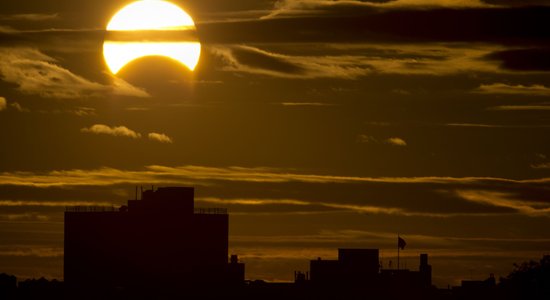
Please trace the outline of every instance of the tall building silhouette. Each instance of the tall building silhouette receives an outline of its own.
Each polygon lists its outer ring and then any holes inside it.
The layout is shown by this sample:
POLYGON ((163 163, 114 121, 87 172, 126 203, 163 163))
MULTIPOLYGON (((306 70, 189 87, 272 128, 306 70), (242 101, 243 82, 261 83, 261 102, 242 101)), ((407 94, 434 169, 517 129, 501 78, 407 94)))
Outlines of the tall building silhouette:
POLYGON ((244 265, 239 263, 235 256, 228 265, 228 215, 226 209, 198 209, 194 207, 194 189, 187 187, 167 187, 142 192, 141 200, 129 200, 127 206, 123 206, 118 209, 101 207, 70 207, 65 211, 64 280, 69 288, 110 287, 130 288, 147 286, 194 285, 244 281, 244 265))

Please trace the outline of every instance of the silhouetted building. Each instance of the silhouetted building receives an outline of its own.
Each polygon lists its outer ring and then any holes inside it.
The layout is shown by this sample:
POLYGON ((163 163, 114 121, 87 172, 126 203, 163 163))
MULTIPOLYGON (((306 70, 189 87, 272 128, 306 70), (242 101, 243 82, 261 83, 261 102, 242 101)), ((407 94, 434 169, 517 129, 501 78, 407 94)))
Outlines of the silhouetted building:
POLYGON ((420 254, 420 262, 419 271, 421 279, 420 279, 423 286, 426 287, 431 287, 432 285, 432 269, 431 265, 428 264, 428 254, 420 254))
POLYGON ((351 283, 371 281, 375 280, 379 272, 379 249, 338 249, 338 260, 340 264, 343 279, 347 282, 353 282, 351 283))
POLYGON ((230 284, 240 284, 244 283, 245 277, 245 267, 244 263, 240 263, 237 255, 231 255, 230 262, 227 269, 228 275, 227 273, 228 280, 230 284))
POLYGON ((420 254, 420 263, 418 271, 413 271, 406 269, 381 269, 380 273, 381 285, 389 287, 394 286, 398 286, 410 289, 424 289, 432 287, 432 267, 428 263, 428 254, 420 254))
POLYGON ((378 293, 399 287, 403 291, 415 291, 416 295, 421 295, 417 292, 432 288, 432 269, 428 262, 428 254, 420 254, 420 262, 419 271, 413 271, 406 269, 380 269, 379 256, 379 249, 338 249, 338 260, 323 260, 320 258, 310 261, 311 283, 319 288, 324 289, 331 286, 346 286, 346 288, 361 288, 378 293))
POLYGON ((63 289, 64 283, 59 281, 55 279, 50 280, 43 277, 38 279, 27 279, 18 283, 18 291, 16 299, 63 299, 64 297, 63 289))
POLYGON ((14 297, 17 287, 17 278, 14 276, 3 273, 1 274, 0 275, 0 299, 9 299, 14 297))
POLYGON ((194 189, 186 187, 168 187, 142 192, 142 200, 128 200, 128 206, 123 206, 118 209, 102 207, 68 207, 65 213, 65 233, 64 276, 66 285, 71 288, 100 287, 130 287, 179 286, 216 283, 220 284, 244 280, 244 265, 238 263, 236 256, 228 265, 228 215, 226 209, 194 209, 194 189))
POLYGON ((310 262, 311 281, 315 283, 324 283, 351 284, 361 282, 365 283, 371 281, 376 280, 379 273, 379 249, 338 249, 338 260, 323 260, 319 258, 310 262))
POLYGON ((295 271, 294 274, 294 283, 297 284, 304 284, 308 282, 309 278, 309 273, 307 272, 295 271))
POLYGON ((341 280, 341 268, 339 260, 322 260, 321 258, 317 258, 319 259, 310 261, 310 267, 311 281, 315 283, 324 284, 328 284, 338 282, 341 280))
MULTIPOLYGON (((497 290, 496 280, 493 274, 490 274, 490 277, 485 280, 463 280, 460 287, 453 287, 453 295, 455 299, 487 299, 496 298, 496 288, 497 290)), ((524 299, 533 299, 535 298, 527 297, 524 299)))

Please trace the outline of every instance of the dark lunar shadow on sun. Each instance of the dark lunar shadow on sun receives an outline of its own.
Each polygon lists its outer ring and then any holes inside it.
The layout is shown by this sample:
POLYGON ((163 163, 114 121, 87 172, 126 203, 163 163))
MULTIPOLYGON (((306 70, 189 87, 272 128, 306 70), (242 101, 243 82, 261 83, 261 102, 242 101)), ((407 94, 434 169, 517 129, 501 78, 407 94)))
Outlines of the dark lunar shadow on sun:
POLYGON ((192 96, 192 92, 197 76, 196 72, 190 70, 189 68, 178 61, 168 57, 162 56, 146 56, 132 61, 123 68, 116 76, 124 80, 133 85, 144 89, 153 96, 162 96, 171 97, 175 96, 187 98, 192 96))

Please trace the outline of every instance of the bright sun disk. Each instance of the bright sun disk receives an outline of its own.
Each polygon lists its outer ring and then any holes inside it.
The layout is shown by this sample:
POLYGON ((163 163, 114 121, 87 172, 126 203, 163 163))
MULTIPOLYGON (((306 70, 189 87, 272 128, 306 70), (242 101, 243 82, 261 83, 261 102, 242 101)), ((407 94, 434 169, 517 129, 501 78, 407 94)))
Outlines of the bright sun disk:
POLYGON ((182 9, 176 5, 167 1, 155 0, 144 0, 132 3, 124 7, 113 16, 107 27, 107 38, 105 42, 103 51, 106 63, 112 73, 116 74, 127 64, 141 57, 154 56, 161 56, 168 57, 179 62, 193 71, 198 63, 201 51, 201 46, 195 35, 195 25, 191 17, 182 9))

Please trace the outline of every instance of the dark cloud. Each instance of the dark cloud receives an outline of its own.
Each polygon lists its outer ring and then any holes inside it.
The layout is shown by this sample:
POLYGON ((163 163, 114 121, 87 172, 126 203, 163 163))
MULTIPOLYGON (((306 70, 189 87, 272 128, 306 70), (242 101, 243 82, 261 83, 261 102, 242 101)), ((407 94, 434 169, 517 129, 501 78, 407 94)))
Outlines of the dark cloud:
POLYGON ((530 48, 526 49, 516 49, 494 52, 486 57, 500 62, 502 68, 517 71, 550 71, 550 48, 530 48))
POLYGON ((221 59, 219 65, 223 66, 221 70, 233 72, 266 75, 274 77, 304 79, 330 78, 357 79, 361 77, 383 74, 418 75, 449 75, 466 71, 477 72, 502 73, 497 64, 482 58, 492 52, 492 48, 487 46, 480 46, 476 48, 469 48, 464 45, 456 44, 430 44, 418 46, 387 44, 356 44, 352 45, 320 44, 316 43, 309 46, 324 49, 308 55, 300 54, 299 51, 304 45, 288 45, 283 49, 279 47, 274 47, 278 52, 274 52, 269 49, 270 45, 266 45, 267 49, 249 46, 213 46, 208 48, 216 56, 221 59))
POLYGON ((288 62, 283 59, 285 58, 278 58, 274 56, 267 53, 263 53, 254 49, 247 48, 243 47, 238 47, 231 50, 234 57, 241 63, 248 66, 255 68, 267 69, 272 71, 285 73, 298 74, 302 73, 304 70, 298 66, 288 62))
POLYGON ((65 53, 72 52, 81 53, 95 50, 101 48, 105 34, 104 29, 90 29, 86 28, 74 29, 56 29, 52 28, 32 29, 23 30, 18 28, 10 27, 4 27, 0 26, 0 45, 13 48, 15 47, 40 49, 42 51, 54 51, 60 53, 65 53))
POLYGON ((485 2, 489 4, 499 5, 516 6, 544 6, 550 4, 545 0, 482 0, 485 2))
POLYGON ((490 8, 413 10, 379 10, 368 7, 358 7, 351 10, 340 11, 334 9, 322 15, 317 14, 305 16, 232 22, 197 24, 197 29, 201 40, 210 43, 290 42, 403 42, 490 42, 502 44, 521 44, 526 43, 547 44, 550 33, 546 20, 550 18, 550 7, 490 8))

